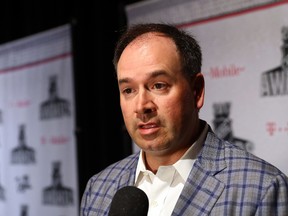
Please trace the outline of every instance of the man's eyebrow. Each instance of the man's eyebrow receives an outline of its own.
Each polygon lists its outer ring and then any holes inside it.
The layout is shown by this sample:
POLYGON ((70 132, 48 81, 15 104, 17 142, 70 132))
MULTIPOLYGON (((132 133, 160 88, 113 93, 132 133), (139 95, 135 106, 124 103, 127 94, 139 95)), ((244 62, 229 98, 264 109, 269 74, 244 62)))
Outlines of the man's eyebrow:
MULTIPOLYGON (((156 70, 158 71, 154 71, 149 74, 148 73, 149 78, 155 78, 159 76, 168 76, 166 77, 170 76, 163 70, 156 70)), ((128 78, 122 78, 118 80, 119 85, 120 84, 124 83, 128 83, 133 79, 126 77, 128 78)))
POLYGON ((166 71, 162 70, 157 70, 159 71, 154 71, 149 75, 153 78, 154 78, 158 76, 164 75, 165 76, 169 76, 166 71))
POLYGON ((129 83, 131 79, 129 78, 123 78, 118 80, 118 84, 129 83))

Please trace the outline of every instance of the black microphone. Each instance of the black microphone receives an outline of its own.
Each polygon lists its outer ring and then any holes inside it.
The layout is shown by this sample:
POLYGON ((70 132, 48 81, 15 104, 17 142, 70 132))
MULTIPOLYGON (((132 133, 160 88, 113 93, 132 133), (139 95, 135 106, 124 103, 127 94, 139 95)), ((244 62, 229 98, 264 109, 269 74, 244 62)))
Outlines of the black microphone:
POLYGON ((149 204, 148 198, 145 192, 142 190, 136 187, 132 186, 125 186, 117 191, 114 196, 112 200, 110 210, 108 216, 147 216, 148 212, 149 204))

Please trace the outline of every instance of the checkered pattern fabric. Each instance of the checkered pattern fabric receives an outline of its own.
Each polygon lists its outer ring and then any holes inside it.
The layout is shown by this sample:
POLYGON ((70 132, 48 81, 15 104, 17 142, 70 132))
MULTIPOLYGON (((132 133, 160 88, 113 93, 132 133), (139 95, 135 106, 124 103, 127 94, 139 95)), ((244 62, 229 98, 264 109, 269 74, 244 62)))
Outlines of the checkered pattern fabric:
MULTIPOLYGON (((232 144, 219 139, 210 128, 202 149, 192 169, 186 182, 172 214, 174 216, 184 216, 209 215, 218 216, 222 215, 229 216, 246 216, 250 215, 265 216, 288 216, 288 178, 274 166, 242 149, 232 144)), ((80 216, 101 216, 108 215, 111 202, 116 191, 125 186, 134 184, 136 168, 139 154, 134 154, 116 163, 111 165, 91 178, 87 184, 81 203, 80 216)))

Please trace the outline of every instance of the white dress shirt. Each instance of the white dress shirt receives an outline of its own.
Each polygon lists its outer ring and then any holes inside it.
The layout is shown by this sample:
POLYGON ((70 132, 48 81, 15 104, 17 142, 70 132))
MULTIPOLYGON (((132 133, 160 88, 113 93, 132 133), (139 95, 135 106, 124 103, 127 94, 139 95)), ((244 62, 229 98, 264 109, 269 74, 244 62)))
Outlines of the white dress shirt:
POLYGON ((166 216, 171 215, 182 190, 192 168, 198 154, 201 149, 208 130, 208 125, 206 124, 201 134, 198 139, 186 152, 175 164, 167 166, 160 166, 156 174, 155 174, 145 168, 145 163, 143 160, 143 153, 141 149, 140 154, 136 171, 135 186, 143 190, 147 194, 149 201, 149 205, 148 216, 166 216))

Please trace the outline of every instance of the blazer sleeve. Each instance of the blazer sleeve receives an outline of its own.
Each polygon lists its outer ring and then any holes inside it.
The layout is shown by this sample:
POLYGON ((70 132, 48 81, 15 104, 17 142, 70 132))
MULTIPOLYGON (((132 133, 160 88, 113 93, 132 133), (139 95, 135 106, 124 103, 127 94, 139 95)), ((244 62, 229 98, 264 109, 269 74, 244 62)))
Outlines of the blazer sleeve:
POLYGON ((260 216, 288 216, 288 177, 283 174, 284 173, 277 175, 271 182, 267 190, 264 194, 263 198, 258 206, 257 210, 255 215, 260 216))

